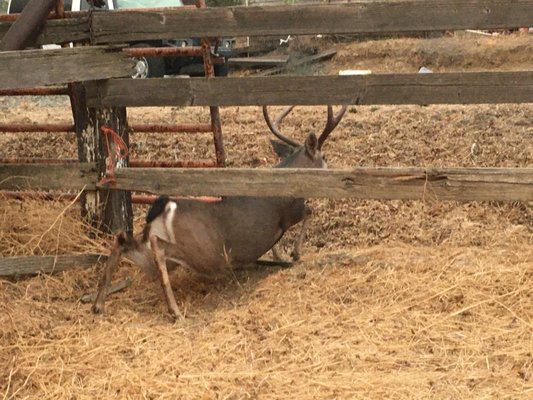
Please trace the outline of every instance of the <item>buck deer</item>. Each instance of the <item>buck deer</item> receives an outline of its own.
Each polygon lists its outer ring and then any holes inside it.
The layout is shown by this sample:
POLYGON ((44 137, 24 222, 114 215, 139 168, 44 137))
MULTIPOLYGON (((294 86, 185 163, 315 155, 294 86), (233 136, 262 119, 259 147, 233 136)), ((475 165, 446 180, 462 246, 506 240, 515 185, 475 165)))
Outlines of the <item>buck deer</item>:
MULTIPOLYGON (((92 310, 96 313, 103 312, 105 299, 108 293, 113 273, 122 255, 130 259, 150 276, 159 276, 170 313, 176 318, 181 315, 169 282, 168 270, 182 266, 203 274, 216 275, 226 272, 231 266, 252 263, 271 249, 291 226, 303 221, 302 230, 297 240, 292 254, 294 259, 298 259, 306 225, 311 212, 303 198, 277 197, 227 197, 218 202, 208 203, 190 199, 171 200, 167 197, 160 197, 148 211, 145 225, 141 234, 134 238, 131 234, 119 233, 104 270, 92 310)), ((335 115, 329 105, 326 125, 318 140, 314 133, 310 133, 302 146, 281 134, 278 126, 293 107, 288 108, 273 122, 265 105, 263 112, 267 124, 274 135, 283 142, 272 141, 275 151, 282 156, 292 150, 275 168, 327 168, 320 149, 328 136, 339 123, 346 110, 346 105, 335 115)))

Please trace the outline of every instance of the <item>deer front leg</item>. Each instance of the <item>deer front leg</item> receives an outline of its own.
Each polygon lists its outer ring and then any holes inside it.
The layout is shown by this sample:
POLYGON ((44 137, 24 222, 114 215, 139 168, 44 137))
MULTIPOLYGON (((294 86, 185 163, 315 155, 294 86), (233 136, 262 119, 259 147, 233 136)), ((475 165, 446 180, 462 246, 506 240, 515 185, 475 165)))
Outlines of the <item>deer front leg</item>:
POLYGON ((150 242, 153 256, 158 269, 162 287, 164 292, 169 312, 170 312, 173 317, 177 319, 179 317, 184 318, 177 305, 175 297, 172 289, 170 283, 166 262, 161 250, 159 249, 158 240, 157 236, 150 236, 150 242))
POLYGON ((126 240, 125 235, 122 231, 116 237, 114 246, 104 268, 103 274, 100 281, 95 301, 92 307, 92 312, 98 314, 103 313, 105 300, 108 293, 113 273, 114 273, 118 265, 118 263, 123 252, 123 246, 126 240))
POLYGON ((272 246, 272 250, 271 248, 273 259, 276 261, 284 261, 282 256, 281 256, 280 252, 278 248, 279 244, 275 244, 273 248, 272 246))
POLYGON ((304 216, 302 222, 302 227, 300 232, 295 242, 293 250, 291 254, 293 261, 298 261, 300 258, 300 249, 304 239, 305 235, 310 219, 312 215, 312 209, 305 205, 304 216))

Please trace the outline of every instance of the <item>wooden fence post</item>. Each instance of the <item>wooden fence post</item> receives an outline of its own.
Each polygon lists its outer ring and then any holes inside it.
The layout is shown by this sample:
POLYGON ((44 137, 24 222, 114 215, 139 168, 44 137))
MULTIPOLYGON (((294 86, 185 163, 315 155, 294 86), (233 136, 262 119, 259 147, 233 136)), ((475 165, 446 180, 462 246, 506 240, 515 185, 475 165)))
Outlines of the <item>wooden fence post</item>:
MULTIPOLYGON (((106 178, 106 158, 109 156, 108 151, 108 145, 112 152, 116 150, 117 143, 102 133, 101 128, 105 126, 113 130, 122 140, 129 150, 129 134, 127 124, 126 107, 110 107, 108 108, 98 108, 89 114, 90 118, 94 127, 94 131, 98 138, 98 151, 97 160, 99 168, 99 179, 106 178)), ((131 192, 111 189, 109 190, 98 190, 98 199, 101 205, 101 217, 102 224, 101 229, 106 232, 116 232, 120 230, 131 232, 133 231, 133 215, 131 197, 131 192)), ((115 159, 113 164, 115 169, 124 168, 128 167, 129 161, 127 153, 124 158, 115 159)))
MULTIPOLYGON (((80 162, 96 162, 98 166, 98 180, 106 177, 106 159, 108 155, 108 146, 113 152, 116 144, 104 135, 101 130, 102 126, 107 126, 119 135, 129 149, 129 136, 127 126, 126 107, 101 108, 97 109, 87 107, 84 85, 80 83, 70 84, 70 97, 76 130, 78 149, 78 158, 80 162)), ((129 232, 133 230, 133 215, 131 199, 131 193, 126 191, 112 190, 100 190, 98 191, 85 191, 80 199, 82 217, 91 225, 105 232, 114 232, 121 230, 129 232)), ((123 158, 115 159, 114 168, 120 168, 127 167, 129 159, 127 155, 123 158)))

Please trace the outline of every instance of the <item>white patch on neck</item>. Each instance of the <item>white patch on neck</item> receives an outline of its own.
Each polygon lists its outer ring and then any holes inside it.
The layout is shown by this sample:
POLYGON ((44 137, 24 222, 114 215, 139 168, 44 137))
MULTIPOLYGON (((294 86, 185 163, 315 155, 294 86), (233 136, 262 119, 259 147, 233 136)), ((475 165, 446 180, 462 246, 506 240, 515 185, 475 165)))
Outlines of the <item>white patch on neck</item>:
MULTIPOLYGON (((149 236, 154 235, 161 239, 170 243, 175 244, 176 242, 175 234, 173 228, 173 220, 175 216, 177 208, 177 204, 171 201, 167 203, 167 204, 163 213, 153 220, 150 224, 150 229, 149 236)), ((147 245, 150 249, 150 243, 148 240, 147 245)))
POLYGON ((171 201, 167 203, 164 216, 165 220, 165 225, 167 233, 170 243, 175 244, 176 242, 175 234, 173 228, 173 222, 177 208, 177 204, 175 202, 171 201))

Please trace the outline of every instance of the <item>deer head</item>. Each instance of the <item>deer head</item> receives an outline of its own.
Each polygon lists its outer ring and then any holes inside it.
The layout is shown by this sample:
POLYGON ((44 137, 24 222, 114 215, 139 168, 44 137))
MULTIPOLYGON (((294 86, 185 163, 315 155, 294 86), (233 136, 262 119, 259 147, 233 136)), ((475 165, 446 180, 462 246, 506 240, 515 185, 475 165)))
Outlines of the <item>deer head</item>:
POLYGON ((287 107, 274 121, 270 117, 267 106, 263 106, 263 114, 268 127, 279 140, 271 140, 274 151, 284 160, 275 167, 281 168, 285 167, 298 168, 325 168, 326 166, 324 159, 321 152, 322 147, 329 135, 337 126, 346 112, 347 106, 342 106, 340 110, 334 114, 332 105, 328 105, 327 110, 327 119, 326 126, 318 138, 313 132, 308 135, 303 145, 300 144, 282 134, 278 126, 283 120, 294 108, 294 106, 287 107))

